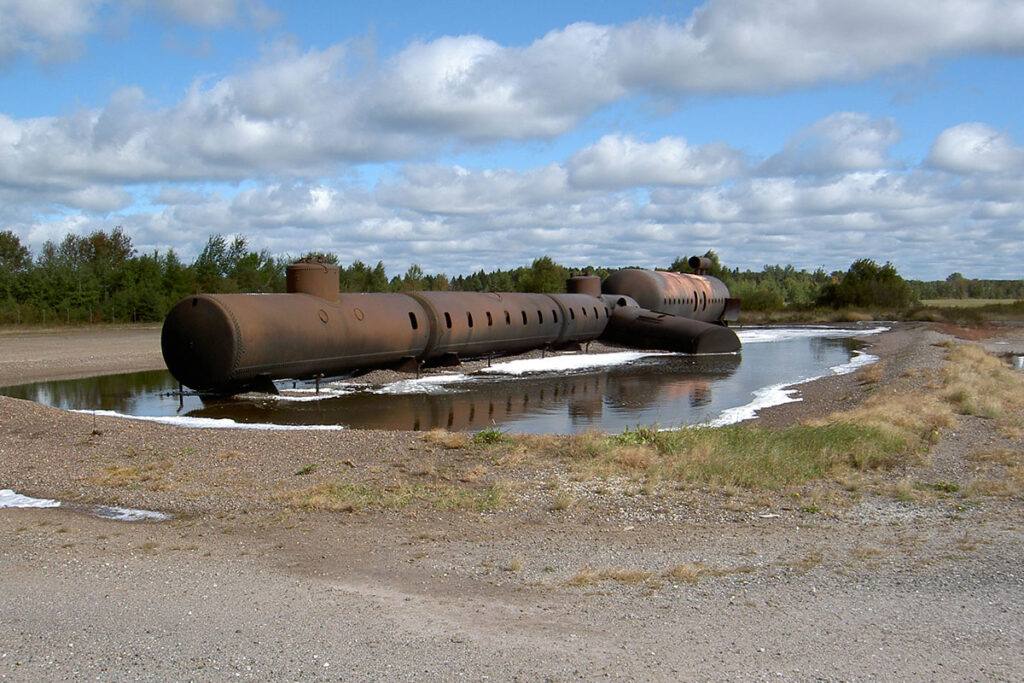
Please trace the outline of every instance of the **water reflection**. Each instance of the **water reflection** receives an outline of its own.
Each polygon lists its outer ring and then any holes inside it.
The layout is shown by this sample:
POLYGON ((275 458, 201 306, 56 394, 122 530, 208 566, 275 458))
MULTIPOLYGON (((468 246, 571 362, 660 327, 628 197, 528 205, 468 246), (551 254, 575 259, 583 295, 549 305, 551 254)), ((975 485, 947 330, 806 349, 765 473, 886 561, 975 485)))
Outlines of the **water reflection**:
MULTIPOLYGON (((351 427, 397 430, 423 430, 441 427, 456 430, 477 430, 493 425, 519 432, 560 433, 597 429, 615 431, 639 424, 673 426, 711 421, 725 410, 748 404, 754 391, 768 386, 799 381, 829 373, 829 368, 847 363, 856 344, 851 339, 808 336, 763 343, 746 343, 741 354, 702 357, 677 355, 648 356, 622 365, 571 372, 555 368, 538 374, 507 376, 490 374, 457 376, 451 382, 431 384, 403 383, 399 390, 384 392, 380 388, 351 381, 326 383, 324 396, 314 396, 309 385, 295 385, 303 393, 283 398, 254 395, 213 399, 187 393, 179 396, 177 384, 166 370, 65 381, 52 381, 1 389, 4 394, 67 409, 106 410, 137 416, 227 418, 241 423, 300 425, 340 424, 351 427)), ((291 381, 281 386, 290 394, 291 381)))

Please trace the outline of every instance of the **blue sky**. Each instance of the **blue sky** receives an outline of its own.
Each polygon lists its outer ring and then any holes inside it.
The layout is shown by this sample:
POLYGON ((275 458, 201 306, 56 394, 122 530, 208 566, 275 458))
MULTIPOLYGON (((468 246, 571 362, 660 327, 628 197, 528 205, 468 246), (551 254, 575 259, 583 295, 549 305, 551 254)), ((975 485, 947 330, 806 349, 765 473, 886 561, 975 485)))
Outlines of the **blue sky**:
POLYGON ((173 250, 189 261, 213 234, 244 235, 253 247, 295 257, 312 249, 336 252, 343 263, 383 261, 391 275, 411 266, 452 274, 519 266, 545 254, 569 266, 667 266, 676 257, 715 249, 727 265, 757 269, 768 263, 844 271, 857 257, 893 262, 907 278, 940 279, 957 270, 969 277, 1024 278, 1024 151, 1018 94, 1023 84, 1024 2, 993 0, 845 0, 664 2, 380 3, 292 3, 253 0, 0 0, 0 229, 12 230, 35 251, 67 234, 123 227, 139 251, 173 250))

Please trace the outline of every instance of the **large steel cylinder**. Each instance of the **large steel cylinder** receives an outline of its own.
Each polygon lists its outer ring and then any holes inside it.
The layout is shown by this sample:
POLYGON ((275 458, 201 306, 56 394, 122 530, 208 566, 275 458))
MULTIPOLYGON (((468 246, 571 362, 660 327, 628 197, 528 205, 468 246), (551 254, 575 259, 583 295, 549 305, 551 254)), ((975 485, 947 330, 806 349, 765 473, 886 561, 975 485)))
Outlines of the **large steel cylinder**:
POLYGON ((161 345, 167 367, 181 383, 199 391, 228 392, 269 379, 310 377, 318 374, 335 375, 356 369, 385 366, 421 356, 428 342, 429 325, 425 309, 413 298, 398 294, 347 294, 334 303, 306 294, 226 294, 222 295, 196 295, 182 300, 171 310, 162 328, 161 345))
POLYGON ((658 313, 637 307, 615 307, 604 338, 639 348, 658 349, 694 354, 703 353, 731 353, 740 350, 740 342, 735 332, 724 326, 668 314, 658 313))
POLYGON ((730 295, 728 289, 718 278, 663 271, 653 271, 634 269, 624 269, 611 274, 604 282, 602 289, 605 294, 620 294, 632 297, 642 308, 692 319, 710 322, 721 321, 730 295))

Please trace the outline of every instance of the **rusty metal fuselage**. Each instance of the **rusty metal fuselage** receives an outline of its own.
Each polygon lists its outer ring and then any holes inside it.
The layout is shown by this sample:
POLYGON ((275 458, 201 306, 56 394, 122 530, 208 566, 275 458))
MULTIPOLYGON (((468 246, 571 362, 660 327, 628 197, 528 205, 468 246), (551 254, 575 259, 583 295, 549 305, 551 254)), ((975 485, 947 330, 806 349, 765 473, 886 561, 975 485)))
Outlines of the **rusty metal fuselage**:
POLYGON ((618 271, 605 281, 602 295, 593 278, 575 278, 567 294, 427 292, 339 294, 337 265, 303 262, 288 266, 286 294, 199 294, 182 299, 167 315, 160 342, 167 367, 181 383, 201 392, 234 393, 255 387, 271 388, 273 379, 333 376, 372 368, 406 366, 493 354, 505 354, 543 347, 561 347, 605 337, 627 345, 694 352, 733 352, 740 346, 734 333, 723 326, 729 293, 721 281, 705 276, 635 270, 618 271))

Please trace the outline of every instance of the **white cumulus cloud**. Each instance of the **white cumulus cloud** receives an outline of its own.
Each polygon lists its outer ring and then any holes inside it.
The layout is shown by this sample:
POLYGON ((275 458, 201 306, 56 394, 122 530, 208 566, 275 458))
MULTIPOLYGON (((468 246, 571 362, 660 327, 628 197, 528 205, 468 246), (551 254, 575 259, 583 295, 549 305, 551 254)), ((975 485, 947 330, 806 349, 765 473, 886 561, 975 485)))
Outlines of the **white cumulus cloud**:
POLYGON ((998 131, 983 123, 969 122, 946 129, 939 135, 933 144, 927 161, 935 167, 958 173, 1019 171, 1024 165, 1024 148, 1015 145, 1009 135, 1002 131, 998 131))
POLYGON ((713 185, 746 172, 746 160, 744 154, 723 143, 712 143, 700 146, 690 146, 682 137, 666 137, 651 143, 646 143, 630 136, 610 134, 603 137, 596 143, 577 151, 567 162, 570 182, 578 188, 624 188, 654 185, 713 185))
POLYGON ((892 117, 872 117, 866 114, 851 112, 838 112, 816 122, 789 139, 783 150, 769 158, 761 167, 761 172, 771 174, 815 174, 876 169, 891 164, 888 154, 889 147, 900 140, 900 133, 892 117))

